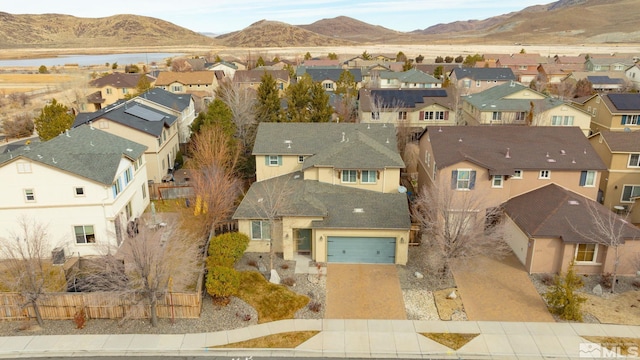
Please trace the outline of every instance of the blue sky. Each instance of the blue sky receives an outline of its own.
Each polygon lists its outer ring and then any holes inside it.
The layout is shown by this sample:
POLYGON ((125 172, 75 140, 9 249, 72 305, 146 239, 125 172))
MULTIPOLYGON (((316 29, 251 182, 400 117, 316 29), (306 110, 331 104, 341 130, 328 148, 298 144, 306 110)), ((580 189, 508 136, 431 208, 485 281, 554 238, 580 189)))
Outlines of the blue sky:
POLYGON ((220 34, 243 29, 253 23, 263 19, 283 22, 294 25, 310 24, 324 18, 331 18, 344 15, 375 25, 380 25, 397 31, 409 31, 426 28, 439 23, 445 23, 461 20, 483 19, 519 10, 529 6, 549 3, 553 1, 535 0, 398 0, 272 0, 207 0, 201 1, 135 0, 108 0, 100 4, 70 0, 18 0, 4 3, 1 7, 0 11, 16 14, 31 14, 54 13, 65 14, 81 17, 104 17, 117 14, 131 14, 155 17, 198 32, 209 32, 220 34))

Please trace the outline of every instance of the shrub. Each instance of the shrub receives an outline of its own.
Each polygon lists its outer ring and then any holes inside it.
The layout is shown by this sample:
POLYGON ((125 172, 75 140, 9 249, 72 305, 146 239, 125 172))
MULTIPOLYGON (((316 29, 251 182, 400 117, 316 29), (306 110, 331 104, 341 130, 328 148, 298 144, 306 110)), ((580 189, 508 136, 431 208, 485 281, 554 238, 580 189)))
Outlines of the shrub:
POLYGON ((84 309, 80 308, 74 315, 74 316, 73 320, 76 325, 77 330, 78 329, 83 329, 86 323, 86 314, 84 309))
POLYGON ((10 138, 18 138, 27 137, 32 135, 34 130, 34 123, 31 117, 27 113, 23 113, 15 116, 14 120, 5 120, 2 128, 5 134, 10 138))
POLYGON ((547 274, 542 274, 540 280, 544 285, 549 286, 553 285, 554 283, 554 276, 550 274, 546 273, 547 274))
POLYGON ((574 292, 583 285, 581 278, 575 274, 572 263, 564 277, 557 275, 554 280, 554 284, 550 290, 543 295, 547 302, 550 312, 559 316, 563 319, 573 321, 582 321, 581 305, 587 300, 574 292))
POLYGON ((318 311, 319 313, 322 307, 322 303, 321 303, 318 301, 312 300, 314 301, 310 301, 308 305, 309 310, 310 310, 317 313, 318 311))
POLYGON ((211 238, 208 251, 207 264, 209 268, 217 266, 233 267, 236 262, 241 258, 249 243, 249 239, 247 235, 237 232, 230 233, 227 233, 211 238))
POLYGON ((612 288, 613 282, 613 275, 610 273, 603 273, 601 276, 600 280, 600 284, 603 288, 610 289, 612 288))
POLYGON ((282 284, 289 286, 294 286, 295 284, 295 279, 292 277, 286 277, 281 280, 282 284))
POLYGON ((285 263, 281 265, 280 268, 284 270, 289 269, 289 265, 285 263))
POLYGON ((205 284, 208 294, 215 298, 224 299, 237 294, 240 284, 240 278, 238 272, 232 268, 220 266, 214 266, 208 272, 205 284))

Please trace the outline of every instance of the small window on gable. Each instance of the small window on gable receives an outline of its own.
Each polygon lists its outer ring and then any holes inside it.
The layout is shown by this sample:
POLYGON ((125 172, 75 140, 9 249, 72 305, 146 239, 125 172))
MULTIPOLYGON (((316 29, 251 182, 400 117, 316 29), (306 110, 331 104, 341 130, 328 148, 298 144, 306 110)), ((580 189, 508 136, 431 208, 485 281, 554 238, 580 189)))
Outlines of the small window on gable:
POLYGON ((109 124, 108 121, 104 120, 100 120, 102 121, 99 121, 98 125, 100 129, 105 129, 109 128, 109 124))
POLYGON ((24 191, 25 201, 30 202, 35 202, 35 194, 33 189, 25 189, 24 191))
POLYGON ((79 196, 85 196, 84 188, 82 187, 75 187, 74 190, 75 196, 81 197, 79 196))
POLYGON ((27 162, 17 162, 17 169, 18 173, 30 173, 32 172, 31 168, 31 164, 27 162))
POLYGON ((515 170, 514 171, 514 176, 513 174, 512 179, 521 179, 523 178, 523 174, 522 170, 517 169, 515 170))
POLYGON ((492 187, 495 188, 502 188, 503 186, 503 181, 504 179, 502 175, 495 175, 493 176, 492 177, 492 187))
POLYGON ((550 179, 550 171, 548 170, 541 170, 539 173, 539 179, 550 179))
POLYGON ((303 163, 304 161, 304 157, 303 155, 299 155, 298 158, 298 163, 303 163))

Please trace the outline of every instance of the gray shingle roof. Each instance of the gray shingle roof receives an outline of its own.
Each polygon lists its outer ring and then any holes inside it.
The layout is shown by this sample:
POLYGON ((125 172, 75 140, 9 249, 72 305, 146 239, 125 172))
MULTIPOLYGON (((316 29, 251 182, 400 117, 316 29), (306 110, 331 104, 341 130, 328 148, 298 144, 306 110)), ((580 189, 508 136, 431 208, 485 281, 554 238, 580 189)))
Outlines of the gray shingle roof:
POLYGON ((359 90, 359 105, 361 110, 365 112, 373 111, 373 107, 381 107, 384 109, 378 109, 384 111, 385 106, 390 111, 395 108, 406 109, 419 109, 433 104, 437 104, 449 109, 453 109, 455 101, 454 96, 445 88, 423 89, 369 89, 363 88, 359 90))
POLYGON ((134 161, 144 154, 147 147, 129 140, 99 130, 86 125, 69 129, 68 133, 62 134, 48 141, 25 146, 10 153, 0 154, 0 166, 14 159, 21 157, 89 179, 105 185, 111 185, 115 177, 121 159, 125 157, 134 161))
POLYGON ((537 126, 521 126, 501 125, 494 126, 427 127, 420 137, 429 136, 433 151, 433 155, 439 169, 447 167, 463 161, 470 161, 486 168, 494 175, 512 175, 515 169, 530 170, 546 169, 551 170, 605 170, 606 167, 579 127, 537 126), (510 150, 507 158, 507 149, 510 150))
POLYGON ((628 132, 624 131, 608 131, 604 130, 599 133, 604 139, 612 152, 632 152, 636 153, 640 152, 640 131, 632 131, 628 132))
MULTIPOLYGON (((598 213, 602 216, 609 216, 613 215, 611 211, 598 203, 563 188, 555 184, 550 184, 543 187, 508 200, 503 206, 504 210, 515 223, 528 235, 536 237, 560 237, 564 242, 575 243, 582 243, 591 242, 576 232, 572 225, 584 234, 596 233, 595 226, 588 209, 585 204, 589 203, 596 207, 598 213)), ((629 223, 622 222, 622 217, 619 224, 624 228, 623 233, 626 239, 640 239, 640 230, 629 223)))
POLYGON ((126 102, 119 102, 92 113, 81 113, 77 115, 73 125, 75 127, 100 119, 104 118, 157 137, 161 135, 164 127, 170 127, 177 119, 177 117, 131 100, 126 102))
MULTIPOLYGON (((305 74, 305 73, 309 74, 314 82, 321 82, 326 80, 330 80, 336 82, 339 80, 341 73, 345 70, 339 67, 334 68, 322 67, 299 67, 296 71, 297 76, 301 76, 305 74)), ((353 76, 356 83, 362 82, 362 74, 360 69, 347 69, 353 76)))
POLYGON ((534 99, 508 98, 508 96, 523 90, 534 92, 535 91, 519 83, 514 82, 512 83, 506 83, 492 87, 481 92, 471 95, 463 96, 462 99, 481 111, 529 111, 533 101, 535 109, 542 109, 547 110, 567 104, 562 100, 550 97, 546 97, 543 99, 534 99))
POLYGON ((513 72, 510 68, 479 68, 463 67, 453 69, 453 73, 458 80, 465 78, 469 78, 473 80, 493 80, 502 81, 517 80, 513 72))
POLYGON ((361 168, 382 169, 388 167, 403 168, 404 164, 397 150, 395 130, 394 126, 385 126, 381 124, 329 123, 260 123, 258 128, 253 150, 253 155, 301 155, 310 156, 305 159, 304 167, 315 166, 341 166, 338 168, 361 168))
POLYGON ((153 88, 149 90, 138 96, 139 97, 164 106, 181 112, 185 109, 189 107, 191 100, 191 95, 187 94, 175 94, 160 88, 153 88))
POLYGON ((400 72, 381 72, 379 75, 381 79, 397 79, 404 83, 422 83, 435 84, 442 83, 442 81, 428 74, 414 68, 406 71, 400 72))
POLYGON ((285 194, 285 200, 275 217, 321 217, 324 219, 313 222, 313 228, 388 229, 399 229, 408 230, 411 225, 407 198, 406 194, 398 193, 382 193, 329 184, 310 180, 303 180, 301 173, 295 173, 254 183, 249 190, 233 216, 234 219, 266 219, 264 208, 259 204, 269 203, 269 194, 285 194), (363 212, 353 212, 357 208, 361 208, 363 212))

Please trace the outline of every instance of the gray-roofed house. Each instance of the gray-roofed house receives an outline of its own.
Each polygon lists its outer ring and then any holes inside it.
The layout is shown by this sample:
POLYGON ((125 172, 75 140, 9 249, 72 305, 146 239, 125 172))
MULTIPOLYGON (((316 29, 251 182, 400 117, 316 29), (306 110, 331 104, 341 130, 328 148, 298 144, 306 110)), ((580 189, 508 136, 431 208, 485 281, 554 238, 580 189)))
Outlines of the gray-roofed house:
POLYGON ((146 146, 99 130, 89 125, 84 125, 72 129, 46 142, 30 144, 0 155, 0 176, 3 180, 0 195, 3 199, 0 208, 0 242, 19 232, 20 221, 24 220, 30 225, 37 221, 47 227, 47 255, 56 248, 67 256, 82 256, 104 254, 109 248, 116 247, 126 240, 128 223, 141 215, 149 203, 147 184, 147 169, 144 154, 146 146))
POLYGON ((491 198, 497 205, 519 195, 552 183, 556 184, 594 200, 597 198, 599 180, 606 167, 585 136, 577 127, 569 127, 515 126, 506 125, 502 126, 479 126, 427 127, 420 137, 418 176, 419 187, 446 184, 457 191, 476 191, 491 198))
POLYGON ((136 102, 166 113, 176 116, 178 123, 178 127, 179 143, 184 144, 190 140, 191 132, 190 127, 196 116, 195 103, 191 94, 177 94, 158 88, 153 88, 132 99, 136 102))
POLYGON ((321 83, 325 91, 335 91, 337 87, 337 83, 343 71, 349 71, 352 75, 358 89, 362 86, 362 73, 360 69, 343 69, 340 67, 311 67, 299 66, 296 70, 296 76, 297 80, 300 80, 304 74, 308 74, 314 82, 321 83))
POLYGON ((640 131, 609 131, 603 130, 589 137, 591 144, 607 167, 601 178, 599 185, 600 196, 598 201, 610 209, 626 215, 632 223, 640 225, 640 207, 635 205, 640 195, 640 131))
POLYGON ((89 123, 95 128, 145 145, 147 149, 145 152, 147 164, 147 170, 149 179, 157 183, 171 179, 170 173, 174 165, 176 155, 179 150, 178 118, 170 113, 133 100, 117 103, 92 113, 81 113, 76 116, 73 127, 89 123))
POLYGON ((499 85, 512 82, 517 80, 511 68, 478 68, 462 67, 460 68, 454 68, 449 74, 450 81, 457 88, 460 95, 467 95, 477 93, 499 85))
POLYGON ((562 100, 548 96, 516 82, 509 82, 475 94, 461 97, 463 114, 462 122, 469 125, 503 125, 556 126, 568 126, 580 128, 584 135, 588 136, 590 132, 591 115, 582 109, 562 100))
POLYGON ((442 81, 428 74, 414 68, 400 72, 379 72, 377 87, 384 89, 403 89, 426 88, 442 88, 442 81))
POLYGON ((295 254, 308 254, 317 262, 385 263, 406 264, 409 238, 410 220, 407 196, 400 187, 400 171, 405 166, 397 151, 394 127, 379 124, 329 123, 261 123, 258 128, 253 153, 256 160, 256 182, 252 185, 233 216, 238 222, 239 230, 248 234, 252 240, 248 251, 269 252, 272 240, 275 251, 283 253, 284 259, 293 259, 295 254))
POLYGON ((427 125, 441 125, 445 126, 456 125, 455 97, 448 88, 420 89, 368 89, 364 88, 359 91, 358 111, 359 121, 363 123, 387 123, 396 126, 405 126, 422 131, 427 125))
POLYGON ((523 265, 528 273, 558 273, 565 272, 573 261, 575 271, 580 274, 600 274, 613 272, 615 257, 614 249, 594 240, 593 235, 598 233, 593 217, 598 216, 615 232, 621 234, 622 245, 618 247, 619 259, 617 274, 635 276, 637 268, 637 255, 640 251, 640 230, 621 217, 595 201, 575 193, 555 184, 551 184, 513 198, 503 204, 506 228, 505 239, 523 265))
POLYGON ((270 74, 276 82, 276 86, 278 89, 281 97, 284 93, 284 92, 291 82, 290 75, 288 70, 253 69, 253 70, 237 70, 232 81, 240 86, 240 87, 253 89, 257 91, 262 81, 262 77, 266 74, 270 74))
POLYGON ((618 131, 635 131, 640 130, 640 94, 636 93, 599 93, 582 102, 582 108, 592 115, 591 126, 592 133, 596 133, 603 130, 618 131))

